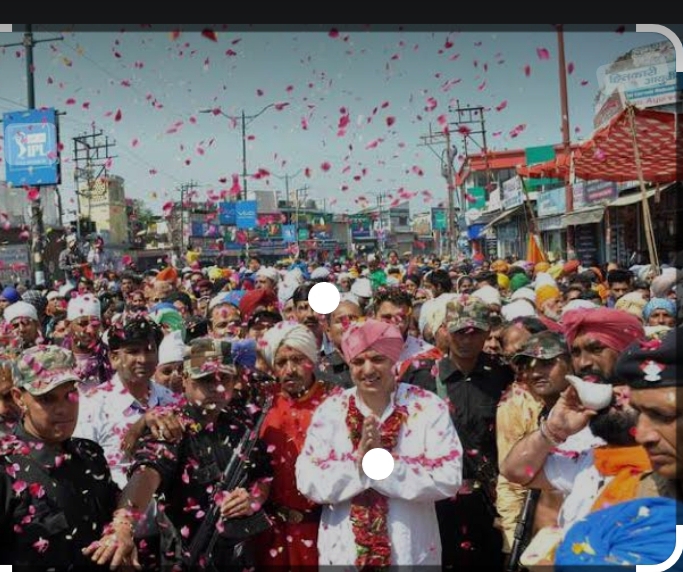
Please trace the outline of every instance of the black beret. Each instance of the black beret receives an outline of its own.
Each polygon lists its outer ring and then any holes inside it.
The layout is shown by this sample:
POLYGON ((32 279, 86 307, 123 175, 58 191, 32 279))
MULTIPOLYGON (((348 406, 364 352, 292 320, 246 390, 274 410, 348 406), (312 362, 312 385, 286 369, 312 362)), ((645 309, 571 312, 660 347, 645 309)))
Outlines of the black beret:
POLYGON ((676 369, 680 359, 677 349, 677 340, 683 332, 683 327, 673 328, 660 339, 633 342, 620 356, 615 367, 615 379, 624 382, 634 389, 642 389, 683 386, 677 374, 676 369))

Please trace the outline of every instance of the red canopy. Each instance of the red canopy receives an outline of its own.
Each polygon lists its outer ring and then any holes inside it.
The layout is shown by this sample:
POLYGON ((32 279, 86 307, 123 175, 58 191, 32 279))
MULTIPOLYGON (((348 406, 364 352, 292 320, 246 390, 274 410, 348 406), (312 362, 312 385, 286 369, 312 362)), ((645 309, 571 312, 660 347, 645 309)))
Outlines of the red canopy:
MULTIPOLYGON (((625 109, 604 127, 595 132, 590 140, 573 147, 574 175, 581 180, 604 180, 621 182, 639 180, 639 174, 636 162, 629 109, 633 110, 636 135, 640 157, 643 180, 652 183, 666 183, 683 179, 683 149, 677 145, 677 137, 683 136, 683 128, 675 113, 641 109, 633 107, 625 109)), ((517 167, 517 172, 522 176, 534 178, 564 178, 568 176, 570 168, 569 159, 564 154, 555 159, 538 165, 517 167)))

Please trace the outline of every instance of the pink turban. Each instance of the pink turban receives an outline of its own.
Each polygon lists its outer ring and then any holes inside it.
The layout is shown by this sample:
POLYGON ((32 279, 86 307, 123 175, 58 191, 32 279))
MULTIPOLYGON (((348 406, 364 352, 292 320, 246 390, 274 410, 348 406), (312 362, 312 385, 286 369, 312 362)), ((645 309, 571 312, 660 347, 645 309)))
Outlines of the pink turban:
POLYGON ((400 331, 395 325, 372 319, 366 321, 352 324, 342 337, 342 349, 346 362, 350 363, 357 355, 371 349, 387 357, 394 363, 398 362, 404 346, 404 341, 400 331))
POLYGON ((642 323, 638 318, 633 315, 621 310, 600 307, 593 309, 579 309, 567 311, 562 317, 562 324, 567 342, 570 347, 577 336, 587 332, 606 346, 618 352, 624 351, 632 342, 646 338, 642 323))

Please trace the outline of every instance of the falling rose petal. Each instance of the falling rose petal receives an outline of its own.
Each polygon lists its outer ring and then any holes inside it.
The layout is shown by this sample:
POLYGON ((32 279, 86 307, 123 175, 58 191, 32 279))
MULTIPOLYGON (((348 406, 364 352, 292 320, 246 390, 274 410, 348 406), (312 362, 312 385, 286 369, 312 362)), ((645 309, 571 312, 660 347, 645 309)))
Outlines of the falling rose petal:
POLYGON ((136 137, 135 139, 133 139, 131 143, 132 147, 137 147, 139 143, 139 141, 136 137))
POLYGON ((486 85, 486 81, 485 81, 477 87, 478 91, 483 91, 485 89, 486 85))
POLYGON ((122 118, 122 113, 120 109, 118 109, 114 117, 114 121, 119 122, 122 118))
POLYGON ((504 100, 495 108, 497 111, 501 111, 505 109, 507 106, 507 100, 504 100))
POLYGON ((201 35, 203 37, 212 41, 216 42, 218 41, 216 32, 211 29, 207 28, 202 30, 201 35))
POLYGON ((26 482, 22 480, 18 480, 13 483, 12 488, 14 492, 18 495, 22 493, 23 491, 27 489, 27 485, 28 486, 26 482))
POLYGON ((391 116, 388 116, 385 121, 386 121, 387 126, 390 127, 394 124, 396 120, 395 117, 391 116))
POLYGON ((32 187, 27 193, 27 197, 29 201, 35 201, 39 199, 40 197, 40 191, 37 187, 32 187))
POLYGON ((338 38, 339 36, 339 30, 335 28, 332 28, 328 33, 329 37, 332 38, 338 38))
POLYGON ((550 54, 548 50, 545 48, 537 48, 537 54, 539 59, 542 60, 547 60, 550 58, 550 54))
POLYGON ((174 30, 170 32, 170 37, 172 41, 173 41, 177 40, 180 36, 181 35, 181 31, 177 30, 174 30))
POLYGON ((310 178, 311 176, 311 169, 308 167, 304 169, 304 174, 306 178, 310 178))
POLYGON ((581 86, 585 86, 589 84, 590 83, 586 80, 582 80, 580 83, 581 86))
POLYGON ((428 97, 427 100, 427 104, 425 108, 425 111, 432 111, 436 108, 438 104, 436 99, 433 97, 428 97))
POLYGON ((383 140, 381 137, 370 142, 366 145, 365 149, 373 149, 377 147, 383 140))
POLYGON ((227 49, 229 50, 226 50, 225 55, 231 57, 237 56, 237 52, 231 49, 227 49))
POLYGON ((323 162, 320 166, 321 170, 325 172, 329 171, 331 168, 331 164, 328 162, 323 162))
POLYGON ((530 65, 526 65, 525 67, 524 65, 524 73, 526 77, 529 77, 531 73, 531 67, 530 65))
POLYGON ((46 552, 49 546, 49 541, 41 537, 37 540, 37 541, 32 544, 33 548, 37 550, 40 554, 46 552))
POLYGON ((411 171, 419 176, 423 176, 424 172, 423 171, 420 167, 416 166, 413 166, 411 170, 411 171))
POLYGON ((278 111, 280 111, 286 107, 289 106, 289 103, 278 103, 274 105, 274 108, 278 111))
POLYGON ((570 76, 572 74, 575 68, 575 66, 573 62, 569 62, 567 66, 567 72, 570 76))
POLYGON ((73 98, 68 98, 65 103, 67 105, 74 105, 76 102, 77 101, 73 98))
POLYGON ((623 34, 625 31, 625 26, 623 25, 621 25, 614 31, 618 34, 623 34))
POLYGON ((183 526, 180 531, 181 536, 184 538, 188 538, 190 533, 189 528, 190 527, 184 526, 183 526))
POLYGON ((261 89, 257 89, 256 92, 257 96, 261 97, 262 96, 264 95, 264 91, 261 89))

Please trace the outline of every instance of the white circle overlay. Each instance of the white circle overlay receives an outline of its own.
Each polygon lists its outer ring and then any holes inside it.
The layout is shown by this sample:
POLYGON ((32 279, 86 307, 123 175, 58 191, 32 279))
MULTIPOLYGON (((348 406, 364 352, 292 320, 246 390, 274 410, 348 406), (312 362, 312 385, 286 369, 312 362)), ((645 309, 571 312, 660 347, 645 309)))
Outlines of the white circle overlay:
POLYGON ((340 301, 340 292, 334 284, 327 282, 321 282, 314 285, 309 292, 308 301, 310 306, 316 313, 325 315, 333 312, 338 308, 340 301))
POLYGON ((367 477, 373 480, 383 480, 390 476, 394 468, 394 459, 390 452, 382 448, 374 448, 367 452, 362 459, 362 467, 363 471, 367 477))

